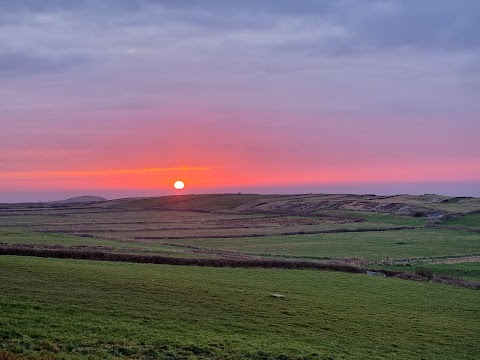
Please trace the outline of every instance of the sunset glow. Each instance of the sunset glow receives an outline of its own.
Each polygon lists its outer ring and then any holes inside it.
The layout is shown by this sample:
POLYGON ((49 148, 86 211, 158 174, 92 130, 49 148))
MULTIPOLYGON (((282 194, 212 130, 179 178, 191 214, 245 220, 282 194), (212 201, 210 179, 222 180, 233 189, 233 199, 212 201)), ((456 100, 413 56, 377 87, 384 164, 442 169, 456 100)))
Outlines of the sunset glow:
POLYGON ((107 197, 164 195, 175 193, 172 184, 179 179, 188 179, 187 192, 341 192, 408 193, 440 192, 453 195, 480 196, 480 120, 478 65, 480 61, 477 6, 441 0, 427 9, 406 1, 338 2, 306 2, 299 5, 295 1, 238 3, 205 1, 201 8, 182 2, 119 2, 107 0, 102 5, 47 1, 23 6, 12 1, 1 13, 8 14, 8 22, 0 15, 0 144, 0 202, 53 200, 85 193, 107 197), (437 31, 433 23, 451 31, 437 31))

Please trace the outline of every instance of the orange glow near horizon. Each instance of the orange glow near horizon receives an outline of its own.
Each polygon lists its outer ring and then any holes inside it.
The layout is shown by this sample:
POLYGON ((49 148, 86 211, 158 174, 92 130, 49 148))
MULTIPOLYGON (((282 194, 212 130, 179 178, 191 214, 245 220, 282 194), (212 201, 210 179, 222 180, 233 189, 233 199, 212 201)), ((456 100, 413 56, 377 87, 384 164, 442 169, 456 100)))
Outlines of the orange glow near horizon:
POLYGON ((0 173, 0 179, 21 179, 36 178, 34 179, 43 178, 76 177, 97 177, 117 175, 142 175, 163 172, 197 171, 211 170, 213 167, 200 166, 194 167, 181 166, 177 167, 152 168, 134 169, 127 169, 105 170, 75 171, 55 171, 33 172, 10 172, 0 173))
POLYGON ((257 166, 182 166, 133 169, 71 171, 21 172, 0 173, 0 186, 4 189, 15 190, 22 189, 54 189, 156 189, 168 191, 178 179, 188 179, 190 191, 201 191, 210 190, 214 192, 216 188, 227 188, 261 186, 284 186, 308 184, 351 184, 407 182, 438 181, 478 180, 480 176, 480 164, 465 163, 445 164, 426 166, 422 164, 396 165, 377 167, 373 165, 369 167, 333 168, 316 169, 311 167, 307 169, 292 167, 288 169, 278 165, 269 167, 257 166))

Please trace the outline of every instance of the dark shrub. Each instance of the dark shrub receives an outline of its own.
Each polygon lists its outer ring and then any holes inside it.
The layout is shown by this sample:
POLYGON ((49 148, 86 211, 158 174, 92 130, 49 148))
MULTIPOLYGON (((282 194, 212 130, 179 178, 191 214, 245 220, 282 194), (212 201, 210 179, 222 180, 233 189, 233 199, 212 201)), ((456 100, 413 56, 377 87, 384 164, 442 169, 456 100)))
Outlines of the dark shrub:
POLYGON ((420 281, 428 281, 428 279, 418 274, 412 273, 401 273, 396 275, 395 276, 401 279, 407 280, 420 281))
POLYGON ((421 211, 418 211, 414 213, 413 216, 414 217, 425 217, 426 215, 426 213, 421 211))
POLYGON ((428 278, 431 278, 433 275, 433 273, 429 270, 423 267, 419 267, 415 269, 415 273, 418 275, 428 278))
POLYGON ((432 282, 440 283, 450 285, 458 286, 477 290, 480 290, 480 284, 479 282, 469 281, 464 279, 456 278, 444 275, 441 275, 437 276, 433 276, 432 282))

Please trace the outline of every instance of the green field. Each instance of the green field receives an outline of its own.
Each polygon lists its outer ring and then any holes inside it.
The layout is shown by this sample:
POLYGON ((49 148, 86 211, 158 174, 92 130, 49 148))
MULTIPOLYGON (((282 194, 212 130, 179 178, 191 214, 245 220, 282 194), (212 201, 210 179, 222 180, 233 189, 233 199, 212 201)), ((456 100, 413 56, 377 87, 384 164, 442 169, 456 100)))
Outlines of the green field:
POLYGON ((83 237, 60 234, 36 233, 27 231, 4 229, 0 233, 0 242, 11 243, 26 243, 68 245, 75 246, 102 246, 114 251, 130 252, 153 253, 170 256, 187 256, 192 251, 187 247, 192 245, 198 247, 223 251, 232 251, 255 255, 289 257, 297 258, 330 259, 352 257, 357 257, 372 261, 378 261, 382 259, 412 259, 432 257, 461 256, 476 255, 480 254, 479 234, 462 230, 438 229, 426 229, 420 228, 406 230, 315 234, 211 239, 207 238, 171 239, 129 242, 124 240, 118 241, 83 237), (170 246, 164 244, 175 244, 179 246, 170 246))
POLYGON ((405 266, 387 266, 388 269, 404 271, 414 271, 418 268, 425 269, 435 275, 445 275, 464 279, 473 281, 480 282, 480 262, 465 262, 461 263, 449 263, 445 264, 441 263, 439 264, 423 263, 415 264, 410 267, 406 268, 405 266))
POLYGON ((238 251, 254 254, 273 255, 313 258, 332 258, 359 257, 371 260, 380 260, 387 257, 400 259, 430 257, 467 255, 480 252, 480 234, 460 230, 412 229, 410 230, 363 232, 335 233, 307 235, 278 236, 249 238, 217 239, 172 239, 167 242, 183 245, 190 244, 223 250, 238 251))
POLYGON ((452 219, 446 221, 441 224, 449 226, 472 227, 475 228, 480 228, 480 213, 473 213, 475 214, 470 214, 462 216, 452 219))
POLYGON ((30 356, 46 355, 61 359, 106 358, 185 359, 192 358, 215 359, 399 359, 472 359, 480 357, 480 292, 449 286, 330 272, 279 270, 260 270, 166 266, 0 256, 0 329, 1 347, 5 350, 30 356), (273 292, 285 294, 285 300, 269 297, 273 292))
POLYGON ((468 263, 448 264, 429 264, 424 267, 431 271, 434 274, 443 274, 455 277, 462 278, 475 281, 480 282, 480 263, 476 262, 466 262, 468 263))
POLYGON ((181 256, 185 257, 198 256, 208 256, 204 254, 193 254, 190 249, 174 246, 165 245, 153 243, 144 243, 140 242, 132 243, 121 241, 99 239, 62 234, 37 233, 25 230, 14 230, 7 228, 0 228, 0 243, 13 244, 33 244, 41 246, 52 245, 69 246, 75 248, 85 247, 89 249, 96 250, 109 251, 125 253, 138 253, 155 254, 165 256, 181 256))
MULTIPOLYGON (((313 270, 215 268, 99 262, 87 260, 46 259, 24 256, 0 256, 0 360, 47 359, 264 359, 480 359, 480 292, 461 280, 449 282, 460 286, 437 284, 426 275, 422 282, 313 270), (285 299, 272 298, 271 293, 284 293, 285 299)), ((128 258, 150 255, 203 258, 251 261, 278 258, 303 262, 307 260, 376 268, 445 275, 480 282, 479 199, 424 195, 420 196, 328 195, 260 195, 219 194, 130 199, 82 204, 0 204, 0 248, 33 250, 84 253, 107 252, 129 254, 128 258)))

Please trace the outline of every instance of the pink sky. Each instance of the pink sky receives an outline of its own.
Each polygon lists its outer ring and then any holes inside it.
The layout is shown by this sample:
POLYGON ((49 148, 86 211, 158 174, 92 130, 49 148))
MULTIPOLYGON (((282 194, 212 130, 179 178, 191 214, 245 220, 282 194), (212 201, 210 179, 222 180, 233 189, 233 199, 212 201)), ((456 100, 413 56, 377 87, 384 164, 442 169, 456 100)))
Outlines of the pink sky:
POLYGON ((332 2, 330 6, 282 0, 274 7, 248 1, 243 5, 206 1, 201 8, 169 2, 131 2, 131 7, 119 2, 64 4, 48 1, 17 7, 13 1, 0 17, 0 201, 50 200, 81 194, 116 196, 171 194, 174 180, 180 179, 186 182, 184 193, 236 191, 279 192, 329 192, 409 193, 440 192, 455 195, 480 195, 479 48, 476 3, 460 4, 439 0, 437 8, 426 11, 424 7, 400 1, 373 1, 361 7, 354 2, 332 2), (446 23, 464 25, 449 28, 446 23))

